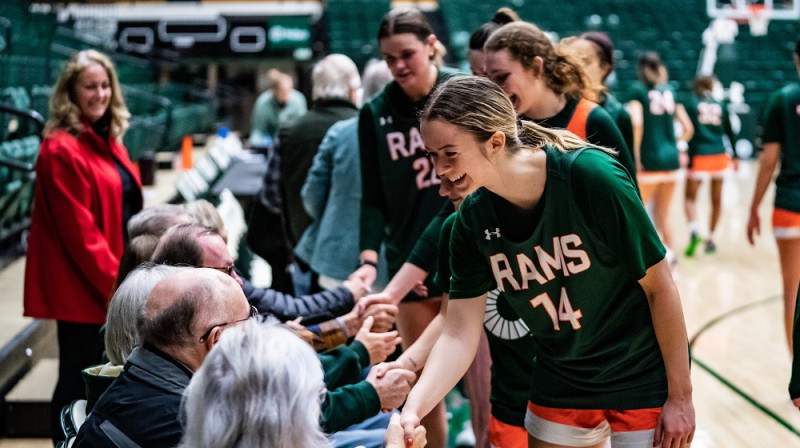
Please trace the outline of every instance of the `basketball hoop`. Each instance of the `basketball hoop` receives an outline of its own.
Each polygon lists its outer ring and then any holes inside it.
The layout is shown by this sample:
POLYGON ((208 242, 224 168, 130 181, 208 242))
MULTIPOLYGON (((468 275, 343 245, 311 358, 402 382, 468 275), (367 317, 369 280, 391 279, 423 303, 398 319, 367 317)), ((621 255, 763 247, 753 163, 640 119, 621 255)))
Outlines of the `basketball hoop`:
POLYGON ((763 36, 767 34, 771 9, 767 9, 763 4, 750 4, 748 10, 749 13, 747 18, 749 25, 751 35, 756 36, 763 36))

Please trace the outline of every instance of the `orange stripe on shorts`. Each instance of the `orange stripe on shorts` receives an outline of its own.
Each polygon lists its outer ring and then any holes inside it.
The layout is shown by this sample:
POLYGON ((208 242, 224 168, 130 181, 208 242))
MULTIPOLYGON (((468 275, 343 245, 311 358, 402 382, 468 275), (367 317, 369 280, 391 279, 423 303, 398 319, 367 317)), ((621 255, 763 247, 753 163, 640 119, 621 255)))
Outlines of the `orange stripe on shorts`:
POLYGON ((494 416, 490 416, 489 427, 489 439, 491 446, 498 448, 528 448, 528 432, 523 426, 513 426, 497 420, 494 416))
POLYGON ((535 415, 543 419, 553 422, 570 426, 591 429, 596 427, 604 421, 605 417, 602 410, 559 409, 539 406, 529 402, 528 409, 535 415))
POLYGON ((617 432, 624 432, 654 429, 662 409, 661 407, 653 408, 622 410, 584 409, 558 409, 539 406, 529 402, 528 407, 531 412, 538 417, 552 422, 580 428, 592 429, 597 427, 604 421, 608 421, 612 431, 617 432))
POLYGON ((794 212, 787 210, 783 209, 775 208, 772 215, 772 224, 773 228, 800 228, 800 213, 794 212))
POLYGON ((730 158, 727 154, 706 155, 700 155, 692 157, 691 167, 691 171, 704 172, 716 172, 723 171, 728 168, 730 162, 730 158))

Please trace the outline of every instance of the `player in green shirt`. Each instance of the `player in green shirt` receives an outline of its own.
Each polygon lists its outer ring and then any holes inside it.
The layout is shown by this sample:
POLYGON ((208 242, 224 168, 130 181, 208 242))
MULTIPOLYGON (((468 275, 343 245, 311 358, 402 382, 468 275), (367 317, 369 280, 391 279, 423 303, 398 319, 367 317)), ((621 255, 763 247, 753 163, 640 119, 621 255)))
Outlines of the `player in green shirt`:
POLYGON ((421 130, 438 175, 449 178, 459 190, 479 189, 463 201, 450 238, 451 265, 450 300, 443 330, 430 355, 420 379, 408 397, 401 419, 408 440, 419 421, 458 380, 472 359, 483 325, 488 291, 498 287, 534 335, 536 355, 530 374, 531 385, 526 423, 530 446, 600 446, 608 437, 627 446, 688 446, 695 429, 686 331, 680 301, 660 243, 626 170, 609 154, 564 131, 547 129, 524 120, 518 126, 513 104, 498 86, 480 77, 452 78, 434 93, 422 114, 421 130))
POLYGON ((504 25, 490 35, 484 47, 486 58, 486 71, 489 77, 499 85, 511 99, 516 111, 522 119, 532 120, 543 126, 555 129, 566 129, 591 143, 616 150, 615 155, 631 175, 635 175, 635 164, 621 133, 606 110, 588 99, 596 96, 590 80, 578 63, 571 55, 554 46, 544 32, 533 24, 522 22, 513 22, 504 25))
MULTIPOLYGON (((763 120, 762 151, 759 161, 759 169, 750 209, 750 216, 747 228, 747 236, 750 243, 754 245, 754 238, 760 231, 760 220, 758 214, 758 208, 769 185, 779 160, 781 169, 775 181, 776 187, 772 226, 778 249, 783 279, 784 317, 786 336, 790 351, 792 347, 792 322, 800 277, 800 84, 794 82, 773 93, 767 105, 763 120)), ((795 64, 800 74, 800 40, 797 40, 794 57, 795 64)))
MULTIPOLYGON (((407 258, 415 242, 446 201, 438 195, 439 179, 426 155, 419 127, 419 112, 436 86, 454 74, 452 70, 438 67, 436 61, 441 59, 441 48, 424 14, 416 8, 395 8, 384 16, 377 33, 379 47, 394 79, 385 89, 362 108, 359 119, 359 138, 363 192, 360 223, 360 265, 353 275, 370 285, 375 281, 379 247, 385 245, 389 276, 393 276, 407 258)), ((427 285, 430 299, 425 301, 405 301, 400 305, 397 324, 405 347, 414 342, 439 311, 441 292, 430 281, 427 285)), ((443 403, 426 421, 428 445, 435 448, 445 446, 448 435, 443 403)))
POLYGON ((738 159, 735 152, 735 140, 730 122, 726 103, 715 99, 712 95, 715 78, 711 76, 701 76, 694 80, 693 93, 685 103, 685 108, 694 128, 694 133, 689 143, 689 161, 686 182, 684 207, 690 230, 690 241, 685 251, 685 255, 691 257, 702 240, 696 214, 696 198, 701 182, 705 178, 710 178, 710 200, 711 206, 710 231, 705 244, 705 253, 710 254, 716 251, 714 236, 721 213, 723 181, 732 159, 726 152, 726 147, 723 139, 727 136, 734 156, 734 167, 738 169, 738 159))
POLYGON ((667 249, 667 256, 673 268, 676 259, 672 250, 673 244, 672 231, 668 215, 676 181, 677 170, 688 165, 688 140, 692 137, 693 129, 690 121, 683 106, 675 102, 675 92, 669 84, 667 71, 656 52, 646 52, 639 58, 639 74, 640 82, 634 83, 627 106, 633 123, 634 151, 642 200, 646 204, 653 200, 653 221, 667 249), (682 128, 682 134, 676 143, 673 120, 678 120, 682 128))
MULTIPOLYGON (((475 358, 464 376, 470 402, 470 412, 476 437, 476 446, 485 446, 478 440, 484 440, 487 428, 490 445, 496 448, 527 448, 527 434, 524 424, 530 368, 532 364, 534 344, 527 326, 517 315, 499 290, 489 292, 484 324, 485 336, 481 338, 475 358), (472 413, 484 407, 491 408, 491 415, 484 419, 474 419, 472 413), (491 389, 490 405, 481 401, 491 389), (492 372, 485 371, 490 363, 492 372)), ((431 273, 435 273, 434 282, 444 291, 450 291, 450 256, 449 245, 452 227, 457 215, 452 213, 443 220, 435 219, 417 243, 409 259, 381 293, 365 297, 359 301, 359 308, 364 309, 374 301, 382 303, 396 303, 431 273), (433 232, 437 234, 436 240, 432 236, 433 232)), ((428 326, 420 337, 395 361, 376 366, 378 378, 388 369, 401 368, 419 372, 424 367, 434 343, 442 333, 448 300, 445 293, 440 312, 428 326)), ((441 180, 440 194, 447 197, 457 209, 469 192, 455 189, 449 179, 444 176, 441 180)))

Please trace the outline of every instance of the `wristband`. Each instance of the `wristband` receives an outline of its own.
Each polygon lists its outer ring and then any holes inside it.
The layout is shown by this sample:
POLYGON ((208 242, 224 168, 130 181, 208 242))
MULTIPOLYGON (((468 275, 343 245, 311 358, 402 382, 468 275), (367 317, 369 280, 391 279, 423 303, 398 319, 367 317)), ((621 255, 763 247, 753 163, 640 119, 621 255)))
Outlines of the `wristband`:
POLYGON ((365 265, 369 265, 377 269, 377 262, 369 260, 359 260, 358 268, 359 266, 359 268, 365 265))
POLYGON ((688 151, 689 147, 687 142, 683 140, 678 140, 676 144, 678 151, 683 152, 684 152, 688 151))

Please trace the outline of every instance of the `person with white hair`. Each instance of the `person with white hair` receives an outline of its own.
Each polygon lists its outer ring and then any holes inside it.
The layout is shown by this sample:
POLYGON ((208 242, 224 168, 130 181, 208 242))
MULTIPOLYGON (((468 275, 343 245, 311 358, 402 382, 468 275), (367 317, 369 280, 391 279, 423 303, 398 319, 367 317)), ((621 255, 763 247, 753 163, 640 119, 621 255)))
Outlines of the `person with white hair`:
POLYGON ((178 271, 191 268, 145 263, 129 273, 113 295, 110 301, 106 321, 104 338, 105 342, 105 352, 109 363, 88 367, 82 371, 83 379, 86 384, 87 400, 87 412, 91 411, 97 400, 113 381, 122 371, 123 367, 134 348, 140 345, 141 341, 136 325, 138 315, 151 292, 157 283, 169 275, 178 271))
MULTIPOLYGON (((358 115, 357 103, 361 81, 357 67, 348 57, 340 54, 332 54, 319 61, 312 70, 312 106, 308 113, 280 129, 277 151, 280 157, 280 181, 284 195, 284 214, 287 224, 287 235, 289 246, 292 250, 312 220, 303 207, 301 191, 319 146, 328 130, 334 123, 358 115)), ((310 290, 307 281, 302 281, 302 290, 295 290, 295 294, 321 291, 315 279, 310 279, 310 290)), ((300 271, 307 273, 310 269, 305 262, 296 260, 300 271)))
POLYGON ((157 283, 137 315, 136 324, 141 343, 128 357, 122 373, 101 396, 80 430, 73 446, 98 448, 126 446, 156 447, 177 446, 183 434, 180 412, 182 396, 192 376, 199 368, 223 332, 259 314, 248 303, 234 278, 213 269, 191 268, 172 273, 157 283))
MULTIPOLYGON (((310 266, 313 276, 319 276, 319 285, 326 289, 332 289, 346 281, 358 262, 359 252, 359 222, 362 196, 361 173, 358 138, 358 116, 334 123, 328 130, 313 160, 301 192, 303 207, 313 221, 305 230, 294 251, 295 257, 310 266)), ((363 98, 368 101, 383 90, 393 77, 385 61, 373 61, 365 67, 363 78, 363 98)))
POLYGON ((185 432, 180 448, 270 447, 275 448, 322 448, 330 445, 319 424, 321 400, 326 396, 322 367, 313 349, 276 321, 259 322, 252 320, 242 325, 225 332, 190 382, 185 394, 183 404, 186 416, 185 432))

